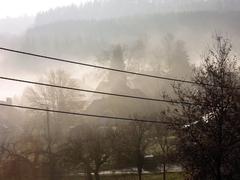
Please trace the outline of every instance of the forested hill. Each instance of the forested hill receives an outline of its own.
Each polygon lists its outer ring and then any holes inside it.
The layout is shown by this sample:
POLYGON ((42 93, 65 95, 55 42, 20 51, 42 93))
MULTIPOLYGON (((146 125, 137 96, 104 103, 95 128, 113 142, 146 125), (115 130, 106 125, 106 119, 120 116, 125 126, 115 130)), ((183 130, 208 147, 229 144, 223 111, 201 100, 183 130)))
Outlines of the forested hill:
POLYGON ((130 45, 136 41, 143 40, 148 42, 156 41, 155 44, 164 36, 169 33, 173 35, 177 38, 186 42, 188 46, 193 46, 190 44, 198 44, 209 37, 212 33, 217 32, 225 33, 226 31, 238 44, 238 36, 234 36, 240 29, 239 18, 240 20, 240 12, 186 12, 184 13, 174 13, 162 14, 146 15, 126 17, 104 20, 75 20, 61 21, 49 24, 34 27, 28 30, 24 38, 23 47, 25 49, 29 49, 45 52, 61 55, 61 51, 65 54, 86 56, 95 55, 105 50, 110 46, 114 44, 125 44, 130 45))
POLYGON ((108 19, 122 17, 130 16, 151 14, 160 13, 164 14, 165 13, 190 12, 209 11, 240 11, 240 0, 96 0, 79 6, 75 5, 48 10, 49 11, 39 13, 36 18, 36 25, 47 24, 64 20, 93 20, 108 19))
MULTIPOLYGON (((101 63, 109 60, 108 55, 114 45, 122 45, 124 50, 125 60, 133 60, 142 66, 149 65, 142 69, 147 69, 157 62, 163 67, 166 55, 165 50, 167 46, 165 37, 170 34, 176 42, 181 41, 180 45, 178 44, 188 57, 188 60, 192 62, 199 62, 200 57, 209 41, 210 37, 215 33, 222 33, 228 36, 232 40, 235 51, 240 52, 240 39, 238 35, 240 28, 239 20, 240 18, 240 11, 217 11, 213 10, 203 11, 174 12, 141 14, 141 13, 133 15, 126 13, 124 17, 110 17, 107 19, 85 19, 79 18, 79 6, 73 6, 52 10, 43 14, 39 14, 36 18, 33 26, 25 32, 22 36, 17 39, 1 38, 11 47, 24 50, 53 56, 73 59, 88 60, 97 60, 101 63), (56 17, 54 21, 47 22, 47 19, 53 19, 56 17), (73 18, 67 18, 70 13, 73 18), (76 9, 71 11, 71 8, 76 9), (40 21, 42 18, 42 24, 40 21)), ((18 59, 5 57, 5 68, 12 68, 17 62, 23 71, 27 66, 20 64, 18 59)), ((42 68, 34 66, 33 61, 26 61, 29 63, 27 67, 31 67, 33 72, 42 68)), ((93 6, 97 6, 96 1, 82 7, 93 6)), ((102 3, 105 5, 110 3, 117 2, 113 1, 102 3)), ((98 6, 102 4, 98 1, 98 6)), ((25 60, 30 57, 24 57, 25 60)), ((142 1, 143 4, 147 1, 142 1)), ((179 59, 175 58, 176 62, 179 59)))

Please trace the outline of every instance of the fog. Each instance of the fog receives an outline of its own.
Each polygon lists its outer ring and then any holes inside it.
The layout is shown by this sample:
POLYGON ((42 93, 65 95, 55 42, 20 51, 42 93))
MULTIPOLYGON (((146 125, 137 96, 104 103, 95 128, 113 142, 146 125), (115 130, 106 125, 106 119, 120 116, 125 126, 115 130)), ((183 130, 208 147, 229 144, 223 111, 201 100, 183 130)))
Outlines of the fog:
MULTIPOLYGON (((73 5, 64 7, 60 7, 39 13, 34 17, 23 17, 12 19, 6 19, 0 20, 0 29, 1 45, 3 46, 61 58, 66 58, 79 61, 100 63, 105 65, 108 60, 103 59, 104 53, 110 51, 114 45, 118 45, 124 46, 126 56, 124 60, 140 58, 142 67, 156 60, 160 64, 164 64, 164 37, 170 34, 177 41, 182 41, 186 52, 189 58, 186 60, 193 64, 197 64, 205 50, 206 46, 210 43, 212 35, 217 32, 225 35, 233 41, 234 49, 238 54, 239 37, 238 39, 239 24, 238 23, 239 13, 236 8, 238 7, 238 1, 232 1, 229 4, 224 1, 192 1, 123 1, 113 1, 97 1, 83 5, 73 5), (137 49, 139 45, 141 49, 137 49)), ((19 55, 12 55, 1 51, 1 72, 13 74, 19 73, 20 74, 25 73, 30 76, 34 76, 32 72, 42 73, 47 71, 52 68, 45 68, 45 64, 40 62, 50 63, 43 60, 29 60, 32 58, 19 55)), ((0 98, 4 98, 2 94, 0 98)), ((53 67, 56 67, 53 62, 53 67)))
MULTIPOLYGON (((232 45, 232 54, 239 58, 240 52, 240 26, 239 22, 240 16, 240 1, 236 0, 96 0, 82 2, 81 4, 76 2, 51 5, 44 1, 42 8, 32 5, 33 10, 24 12, 19 10, 19 14, 8 17, 1 15, 0 24, 0 47, 94 65, 155 76, 188 80, 193 80, 193 69, 200 67, 213 42, 216 35, 229 39, 232 45)), ((31 56, 0 50, 0 76, 27 80, 100 92, 157 99, 167 98, 168 100, 176 98, 173 88, 176 82, 157 78, 145 77, 132 74, 110 71, 102 69, 56 61, 50 59, 31 56)), ((136 98, 130 99, 99 94, 75 91, 42 86, 0 79, 0 102, 5 103, 7 98, 11 98, 11 103, 40 108, 49 108, 53 110, 83 113, 105 116, 139 119, 146 119, 158 114, 158 118, 152 118, 159 120, 161 112, 168 108, 172 109, 171 105, 154 101, 142 101, 136 98)), ((23 133, 25 127, 40 128, 39 132, 33 130, 36 136, 46 133, 43 126, 40 122, 47 117, 54 120, 50 124, 55 145, 51 145, 53 152, 67 137, 84 138, 99 136, 100 141, 113 132, 109 130, 103 137, 98 126, 110 125, 112 129, 120 125, 106 118, 99 123, 96 119, 85 117, 72 117, 51 112, 48 116, 43 112, 32 112, 28 110, 17 110, 13 113, 9 112, 12 125, 8 125, 7 116, 2 114, 6 113, 10 107, 0 107, 0 116, 1 128, 7 126, 11 127, 16 134, 13 139, 23 133), (22 114, 17 117, 16 112, 22 114)), ((151 127, 137 125, 138 130, 121 123, 121 127, 134 133, 151 127)), ((111 164, 114 160, 110 158, 109 163, 117 169, 133 167, 131 163, 120 167, 111 164)), ((89 156, 88 152, 94 145, 81 146, 83 151, 89 156)), ((112 153, 105 149, 106 144, 102 144, 103 151, 107 153, 100 158, 107 156, 112 157, 112 153)), ((146 151, 145 155, 151 155, 155 145, 146 151)), ((84 162, 79 172, 87 171, 84 162)), ((132 141, 137 135, 124 138, 132 141)), ((172 165, 182 168, 179 164, 174 162, 172 165)), ((95 174, 97 179, 96 168, 90 172, 95 174)), ((35 162, 31 157, 27 157, 31 162, 35 162)), ((107 166, 103 170, 113 170, 107 166)), ((119 132, 124 137, 125 132, 119 132)), ((184 87, 190 87, 187 83, 184 87)), ((79 171, 72 171, 73 174, 79 171)), ((19 9, 23 10, 20 5, 19 9)))

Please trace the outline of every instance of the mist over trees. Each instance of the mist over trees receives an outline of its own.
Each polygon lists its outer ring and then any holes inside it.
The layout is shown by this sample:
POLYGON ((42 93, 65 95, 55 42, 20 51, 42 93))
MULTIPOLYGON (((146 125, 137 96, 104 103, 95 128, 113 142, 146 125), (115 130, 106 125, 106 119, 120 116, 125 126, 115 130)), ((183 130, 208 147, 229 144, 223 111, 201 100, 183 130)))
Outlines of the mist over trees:
MULTIPOLYGON (((36 17, 32 26, 28 27, 24 33, 17 36, 7 35, 4 33, 0 36, 5 46, 13 46, 22 50, 31 51, 59 57, 68 58, 80 59, 84 61, 98 61, 103 56, 103 52, 108 51, 114 45, 118 44, 128 47, 130 52, 134 47, 136 54, 132 54, 132 58, 141 59, 148 59, 147 63, 155 59, 162 59, 162 54, 152 54, 151 51, 159 51, 158 47, 162 46, 162 40, 168 34, 172 34, 176 40, 185 42, 185 50, 188 54, 190 62, 199 62, 199 55, 213 32, 218 31, 228 34, 233 41, 235 47, 235 51, 239 52, 239 48, 240 41, 238 37, 239 28, 238 20, 240 16, 239 11, 233 9, 239 7, 238 1, 224 2, 226 1, 172 1, 142 1, 96 1, 80 6, 73 6, 59 8, 40 13, 36 17), (89 8, 97 13, 99 9, 108 14, 108 18, 101 18, 97 19, 93 18, 85 19, 80 17, 81 14, 87 15, 84 10, 89 8), (162 10, 156 11, 153 10, 159 6, 163 9, 171 9, 168 4, 175 5, 182 4, 182 7, 189 7, 190 10, 177 11, 171 10, 164 14, 162 10), (111 12, 104 8, 109 6, 114 14, 119 10, 124 10, 124 16, 110 16, 111 12), (142 42, 145 52, 138 56, 138 51, 135 45, 139 42, 142 42), (210 9, 202 10, 196 10, 191 6, 202 7, 198 4, 203 4, 210 9), (140 11, 149 9, 149 13, 134 13, 133 9, 140 11), (221 8, 217 8, 222 2, 226 6, 225 10, 221 10, 221 8), (211 10, 211 5, 218 10, 211 10), (133 13, 131 16, 126 12, 133 13), (199 43, 194 43, 199 40, 199 43), (233 7, 232 9, 227 6, 233 7)), ((11 56, 8 54, 2 54, 5 68, 13 68, 16 64, 23 69, 26 67, 15 58, 23 58, 34 71, 38 71, 42 73, 45 65, 39 66, 37 69, 32 62, 32 58, 27 57, 11 56)), ((104 60, 100 63, 106 63, 104 60)), ((100 18, 100 15, 95 16, 100 18)))
MULTIPOLYGON (((7 76, 60 86, 59 88, 41 85, 26 85, 22 93, 20 88, 15 89, 22 96, 0 102, 1 105, 10 106, 16 104, 37 108, 26 110, 0 106, 0 180, 106 180, 110 179, 151 180, 159 179, 194 180, 238 180, 240 176, 240 133, 239 115, 240 109, 240 70, 239 65, 240 40, 239 35, 240 1, 235 0, 96 0, 79 6, 75 5, 61 7, 38 13, 34 19, 23 19, 31 21, 31 28, 28 23, 18 30, 27 29, 24 33, 12 35, 4 32, 11 26, 0 20, 0 26, 6 25, 0 32, 1 42, 7 47, 19 50, 116 69, 155 76, 155 78, 139 76, 135 74, 111 71, 57 62, 39 58, 7 53, 0 53, 0 66, 1 76, 7 76), (191 83, 177 83, 176 79, 194 81, 191 83), (211 38, 211 34, 216 31, 221 32, 211 38), (173 78, 170 81, 159 77, 173 78), (68 91, 60 87, 69 87, 68 91)), ((1 88, 5 85, 1 80, 1 88)))
MULTIPOLYGON (((235 57, 231 55, 232 45, 228 40, 216 35, 216 42, 204 58, 202 64, 194 71, 193 80, 198 85, 191 85, 173 84, 173 92, 168 91, 165 97, 163 93, 161 98, 176 98, 180 105, 174 106, 153 106, 143 102, 125 101, 112 97, 93 99, 90 104, 86 105, 83 95, 75 91, 69 91, 58 88, 40 86, 28 87, 23 95, 23 102, 35 107, 43 107, 47 112, 40 112, 24 111, 25 123, 12 131, 18 133, 17 137, 12 133, 7 137, 4 130, 1 142, 1 149, 2 167, 8 167, 2 171, 1 176, 14 178, 17 176, 24 179, 46 179, 53 180, 67 177, 71 177, 72 173, 89 180, 95 179, 100 180, 103 172, 127 169, 131 172, 135 167, 139 180, 143 179, 144 168, 151 172, 155 172, 159 167, 163 174, 163 179, 167 179, 168 168, 172 165, 179 165, 188 177, 195 179, 214 179, 218 180, 229 178, 234 180, 239 178, 238 168, 239 150, 239 90, 239 68, 235 57), (148 119, 165 124, 157 124, 138 122, 123 122, 101 118, 95 119, 84 117, 71 116, 48 112, 49 109, 73 112, 90 112, 95 114, 128 117, 135 119, 148 119), (187 104, 183 102, 190 102, 194 105, 187 104), (14 169, 15 174, 11 173, 14 169)), ((166 66, 171 65, 173 72, 169 68, 168 73, 173 75, 179 66, 185 67, 190 69, 187 56, 182 42, 174 40, 173 36, 167 35, 163 40, 166 56, 166 66), (175 53, 179 53, 179 62, 170 60, 175 57, 175 53), (180 63, 176 67, 174 63, 180 63)), ((106 75, 107 82, 103 80, 97 88, 103 88, 107 91, 114 90, 121 88, 129 93, 134 92, 144 95, 144 93, 128 85, 129 75, 122 74, 117 76, 112 72, 106 75)), ((73 78, 63 70, 56 70, 49 73, 39 81, 62 86, 78 87, 78 80, 73 78)), ((122 46, 116 45, 106 54, 110 61, 110 67, 125 69, 125 60, 127 54, 122 46)), ((8 129, 7 124, 3 122, 2 128, 8 129)))
POLYGON ((129 16, 142 15, 154 14, 159 13, 169 13, 199 11, 234 11, 239 10, 239 1, 235 0, 172 0, 166 0, 168 1, 160 0, 108 0, 106 1, 96 0, 79 6, 73 5, 69 6, 66 8, 60 8, 52 9, 46 12, 42 12, 37 15, 36 20, 36 24, 41 25, 48 24, 60 21, 77 20, 99 20, 117 18, 129 16))

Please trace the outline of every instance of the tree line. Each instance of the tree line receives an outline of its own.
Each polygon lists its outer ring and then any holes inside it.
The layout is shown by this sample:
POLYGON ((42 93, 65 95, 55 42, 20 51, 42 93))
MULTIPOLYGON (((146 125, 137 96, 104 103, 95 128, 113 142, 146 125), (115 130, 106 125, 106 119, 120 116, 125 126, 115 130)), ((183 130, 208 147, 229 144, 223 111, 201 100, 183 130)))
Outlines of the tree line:
POLYGON ((168 13, 184 12, 217 11, 239 11, 239 1, 235 0, 170 0, 166 1, 160 0, 124 0, 120 1, 116 0, 110 0, 106 1, 96 0, 97 1, 90 2, 80 5, 73 5, 65 7, 60 7, 53 9, 51 9, 45 12, 41 12, 37 15, 36 20, 36 24, 42 25, 61 21, 76 20, 99 20, 116 18, 133 16, 138 15, 154 14, 159 13, 163 14, 168 13))

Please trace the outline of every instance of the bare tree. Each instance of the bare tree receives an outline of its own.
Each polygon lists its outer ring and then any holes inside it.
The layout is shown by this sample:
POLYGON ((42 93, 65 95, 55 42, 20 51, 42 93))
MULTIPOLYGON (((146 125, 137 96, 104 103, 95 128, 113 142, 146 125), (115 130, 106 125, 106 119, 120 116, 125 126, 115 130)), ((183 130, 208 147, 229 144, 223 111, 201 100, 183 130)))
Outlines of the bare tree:
MULTIPOLYGON (((163 172, 163 180, 166 180, 167 176, 166 177, 167 171, 167 165, 173 162, 173 159, 175 155, 176 143, 176 137, 174 133, 170 128, 170 126, 166 125, 156 125, 158 126, 154 126, 153 131, 154 146, 156 146, 156 148, 154 148, 154 153, 158 158, 161 163, 163 172)), ((166 117, 165 114, 161 114, 160 117, 162 119, 166 117)), ((174 163, 176 163, 177 162, 175 158, 174 163)))
POLYGON ((239 159, 240 155, 239 151, 240 147, 240 127, 239 114, 240 110, 239 101, 239 92, 238 88, 240 84, 239 79, 239 71, 236 66, 236 58, 231 55, 232 46, 229 41, 220 36, 216 36, 215 43, 214 45, 204 59, 203 63, 200 67, 196 69, 193 79, 198 85, 192 85, 189 87, 184 87, 181 85, 175 85, 174 89, 179 101, 185 101, 193 103, 195 105, 189 105, 183 104, 178 108, 176 108, 172 115, 175 129, 179 138, 178 149, 182 158, 182 162, 184 167, 191 172, 194 179, 214 179, 218 180, 227 179, 239 179, 239 172, 236 164, 239 164, 239 159))
MULTIPOLYGON (((27 112, 28 118, 28 128, 33 129, 30 133, 32 132, 33 134, 28 136, 39 140, 43 149, 43 154, 47 160, 45 160, 45 166, 49 167, 48 173, 50 179, 56 179, 55 177, 57 165, 56 162, 56 155, 59 146, 63 143, 67 133, 72 125, 76 125, 76 118, 65 115, 53 113, 45 112, 47 113, 38 112, 34 112, 30 111, 32 112, 27 112)), ((70 91, 58 88, 54 88, 45 86, 34 86, 26 89, 23 96, 23 101, 24 101, 34 107, 38 107, 48 109, 67 111, 79 111, 79 109, 83 108, 82 94, 75 91, 70 91)), ((74 79, 67 73, 61 70, 57 70, 55 71, 50 71, 47 75, 40 79, 40 82, 43 82, 55 85, 69 87, 78 87, 78 82, 74 79)))
POLYGON ((92 180, 92 175, 93 172, 96 180, 100 180, 100 176, 99 173, 104 164, 108 162, 112 154, 112 145, 111 147, 112 139, 112 128, 108 126, 103 126, 98 123, 96 124, 84 123, 84 124, 77 126, 70 131, 70 135, 68 140, 64 146, 62 152, 64 153, 64 157, 63 161, 69 167, 78 170, 84 170, 86 174, 86 180, 92 180))
POLYGON ((116 127, 115 134, 117 141, 115 141, 115 148, 116 160, 119 166, 128 167, 137 167, 138 177, 139 180, 143 179, 142 178, 142 173, 145 162, 145 157, 147 154, 147 150, 151 144, 151 126, 150 124, 138 123, 128 123, 124 124, 120 124, 116 127))

